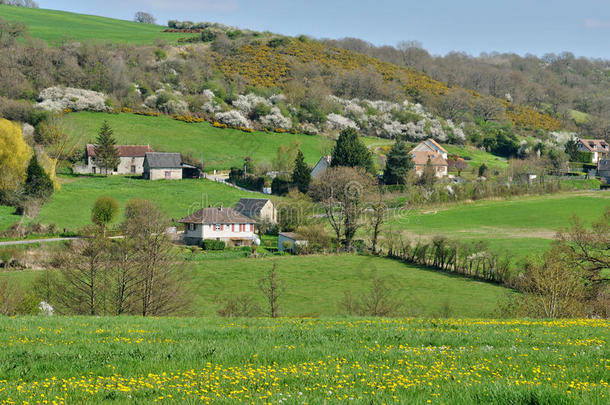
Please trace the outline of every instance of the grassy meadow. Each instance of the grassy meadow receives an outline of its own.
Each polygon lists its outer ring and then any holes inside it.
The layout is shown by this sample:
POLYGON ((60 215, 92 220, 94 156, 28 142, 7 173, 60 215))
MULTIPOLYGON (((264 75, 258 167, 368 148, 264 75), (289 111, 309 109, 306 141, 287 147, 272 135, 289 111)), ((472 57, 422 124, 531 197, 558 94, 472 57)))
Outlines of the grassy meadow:
POLYGON ((162 33, 166 27, 157 25, 145 24, 111 18, 45 9, 33 9, 0 5, 0 17, 8 21, 17 21, 25 23, 28 27, 28 34, 33 37, 42 39, 54 45, 58 45, 64 42, 74 40, 82 41, 87 40, 106 42, 141 44, 153 44, 154 40, 160 38, 173 43, 179 38, 189 36, 189 34, 175 33, 162 33))
MULTIPOLYGON (((407 316, 438 316, 442 313, 462 317, 486 317, 495 315, 499 303, 516 293, 503 287, 458 276, 426 270, 385 258, 344 254, 324 256, 278 256, 256 259, 237 258, 200 260, 204 253, 194 253, 187 259, 184 270, 188 275, 189 284, 194 298, 189 313, 196 316, 215 316, 226 298, 244 294, 251 296, 261 309, 265 307, 264 297, 258 288, 258 280, 267 274, 275 262, 278 271, 286 286, 285 295, 280 298, 281 313, 286 316, 331 316, 342 315, 346 311, 339 305, 346 291, 350 291, 354 297, 361 297, 369 291, 374 278, 381 278, 391 287, 394 298, 402 302, 399 314, 407 316)), ((0 279, 5 278, 28 290, 30 284, 40 271, 34 270, 0 272, 0 279)))
MULTIPOLYGON (((74 230, 90 223, 91 208, 99 195, 107 195, 116 198, 122 208, 132 198, 150 199, 167 215, 172 218, 179 219, 200 208, 222 203, 226 207, 232 206, 242 197, 254 197, 261 194, 246 192, 218 183, 207 180, 166 180, 150 181, 135 177, 115 176, 103 177, 99 176, 59 176, 62 182, 62 186, 60 190, 54 193, 49 203, 44 205, 35 221, 47 224, 54 223, 60 228, 68 228, 74 230)), ((121 220, 121 213, 116 220, 121 220)))
POLYGON ((402 319, 330 318, 233 319, 105 317, 23 317, 19 318, 0 318, 0 397, 4 403, 133 403, 172 402, 233 404, 238 402, 259 403, 406 403, 459 404, 482 403, 507 404, 606 404, 610 393, 608 381, 610 325, 607 320, 562 320, 558 321, 406 318, 402 319))
POLYGON ((430 236, 444 234, 451 238, 463 240, 483 240, 488 242, 492 248, 499 252, 521 257, 546 250, 555 234, 561 228, 568 227, 574 215, 580 216, 585 224, 589 224, 598 219, 610 204, 610 194, 602 192, 579 192, 527 197, 521 197, 504 200, 490 200, 452 205, 447 207, 430 208, 406 213, 390 221, 392 226, 405 230, 414 235, 430 236))
POLYGON ((210 123, 190 123, 174 120, 167 116, 151 117, 132 114, 111 114, 87 112, 67 114, 64 119, 73 136, 78 142, 78 147, 83 147, 87 143, 93 143, 104 120, 108 121, 119 144, 149 144, 155 150, 190 154, 199 160, 202 152, 206 171, 221 169, 228 169, 232 166, 242 166, 245 157, 252 157, 256 164, 265 162, 270 163, 277 155, 278 146, 298 141, 309 165, 315 164, 323 154, 328 154, 332 149, 332 142, 327 137, 285 133, 286 134, 260 132, 246 133, 238 130, 214 128, 210 123))

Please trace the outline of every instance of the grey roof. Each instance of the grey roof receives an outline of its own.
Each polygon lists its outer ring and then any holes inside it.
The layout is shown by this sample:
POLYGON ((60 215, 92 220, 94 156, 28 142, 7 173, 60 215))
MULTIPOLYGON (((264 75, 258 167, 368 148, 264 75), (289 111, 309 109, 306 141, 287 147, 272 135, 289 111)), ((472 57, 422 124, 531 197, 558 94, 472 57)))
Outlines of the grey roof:
POLYGON ((251 219, 230 208, 213 207, 211 208, 204 208, 180 220, 179 222, 184 223, 207 224, 250 224, 255 222, 251 219))
POLYGON ((244 215, 251 217, 259 216, 262 209, 268 201, 271 201, 268 199, 250 198, 241 198, 236 204, 234 209, 244 215))
POLYGON ((302 236, 294 232, 280 232, 279 235, 280 235, 293 240, 296 241, 303 241, 307 239, 302 236))
POLYGON ((600 159, 598 162, 598 170, 610 170, 610 159, 600 159))
POLYGON ((149 152, 145 154, 145 159, 148 163, 148 168, 182 168, 182 159, 180 153, 154 152, 149 152))

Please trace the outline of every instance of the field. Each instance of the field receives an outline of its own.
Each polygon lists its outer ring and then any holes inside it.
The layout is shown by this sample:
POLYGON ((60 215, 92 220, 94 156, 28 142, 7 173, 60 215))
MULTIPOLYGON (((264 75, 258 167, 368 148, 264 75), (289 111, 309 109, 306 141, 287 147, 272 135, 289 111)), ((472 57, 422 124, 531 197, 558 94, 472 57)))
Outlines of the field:
MULTIPOLYGON (((356 255, 304 256, 279 256, 260 259, 240 259, 198 260, 202 253, 195 253, 185 265, 184 271, 188 273, 194 299, 190 314, 198 316, 214 316, 226 298, 243 294, 249 295, 264 309, 264 298, 256 283, 276 263, 279 274, 286 284, 286 293, 280 300, 282 314, 286 316, 334 316, 346 313, 339 305, 346 291, 350 291, 354 297, 360 297, 370 290, 373 278, 380 277, 392 287, 395 298, 404 303, 399 314, 411 316, 437 316, 442 313, 463 317, 485 317, 494 315, 499 303, 507 298, 513 291, 502 287, 466 278, 422 269, 389 259, 356 255)), ((37 271, 14 271, 0 275, 26 287, 38 273, 37 271)))
POLYGON ((104 120, 108 122, 113 129, 118 144, 149 144, 155 150, 190 154, 199 160, 202 152, 206 171, 221 169, 228 169, 232 166, 242 166, 244 158, 248 156, 254 159, 255 163, 271 162, 277 155, 277 148, 282 144, 289 144, 297 140, 300 144, 308 164, 314 165, 323 154, 329 154, 332 149, 332 143, 328 138, 317 136, 256 132, 248 133, 232 129, 218 129, 207 123, 186 123, 166 117, 149 117, 132 114, 110 114, 86 112, 81 112, 65 115, 65 120, 73 135, 78 141, 79 148, 94 141, 104 120))
POLYGON ((506 169, 508 165, 507 159, 502 157, 496 156, 471 146, 448 145, 442 145, 449 153, 449 155, 456 155, 460 157, 465 158, 468 164, 468 169, 477 169, 481 164, 485 163, 488 168, 493 169, 506 169))
POLYGON ((36 221, 46 224, 54 223, 60 228, 68 228, 74 230, 90 223, 90 212, 95 200, 101 195, 107 195, 116 198, 122 208, 129 199, 134 198, 150 199, 167 215, 172 218, 179 219, 200 208, 222 203, 226 207, 232 206, 242 197, 252 197, 260 194, 241 191, 223 184, 216 183, 208 180, 169 180, 149 181, 144 179, 119 176, 103 177, 93 177, 60 176, 62 183, 62 188, 52 196, 51 201, 44 205, 36 221))
POLYGON ((109 318, 24 317, 0 319, 0 367, 3 371, 0 383, 1 403, 34 403, 44 401, 59 403, 210 402, 225 404, 241 402, 256 403, 423 403, 566 404, 573 403, 606 404, 610 393, 608 384, 610 324, 605 320, 563 320, 553 321, 454 319, 371 319, 361 318, 283 319, 109 318))
POLYGON ((52 44, 60 44, 65 41, 76 40, 108 41, 118 43, 152 44, 158 37, 170 42, 176 41, 180 37, 190 36, 179 33, 163 33, 164 27, 156 25, 144 24, 110 18, 45 9, 31 9, 0 5, 0 17, 8 21, 19 21, 25 23, 28 27, 28 35, 42 39, 52 44))
POLYGON ((393 225, 406 230, 415 235, 432 235, 443 234, 458 239, 484 240, 489 242, 491 247, 502 253, 520 253, 518 256, 539 252, 550 244, 550 240, 560 228, 569 226, 573 216, 578 214, 586 225, 599 219, 606 207, 610 206, 610 194, 601 192, 581 192, 531 197, 523 197, 500 201, 485 201, 455 205, 444 208, 422 210, 408 213, 392 221, 393 225))

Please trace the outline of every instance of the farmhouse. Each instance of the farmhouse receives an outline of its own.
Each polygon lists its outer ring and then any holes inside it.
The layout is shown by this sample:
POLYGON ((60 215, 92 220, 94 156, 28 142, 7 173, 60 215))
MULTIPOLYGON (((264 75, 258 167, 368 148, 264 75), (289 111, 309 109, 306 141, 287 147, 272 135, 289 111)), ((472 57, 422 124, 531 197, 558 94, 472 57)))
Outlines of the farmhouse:
POLYGON ((259 240, 254 231, 255 221, 230 208, 225 208, 221 207, 216 207, 204 208, 180 220, 185 225, 184 240, 186 244, 193 245, 199 245, 205 240, 220 240, 225 242, 229 246, 240 246, 258 244, 259 240))
POLYGON ((150 152, 145 154, 143 176, 145 179, 154 180, 164 179, 171 180, 178 180, 183 178, 183 174, 182 159, 180 153, 150 152))
MULTIPOLYGON (((141 175, 143 172, 143 167, 145 154, 154 150, 147 145, 118 145, 115 147, 118 152, 120 159, 119 165, 107 173, 112 175, 119 174, 128 174, 141 175)), ((83 166, 76 166, 74 169, 77 174, 88 174, 105 173, 105 170, 100 168, 97 164, 96 159, 95 149, 97 145, 93 144, 87 144, 85 148, 85 158, 86 164, 83 166)))
POLYGON ((324 173, 330 166, 332 158, 331 156, 322 156, 318 162, 314 167, 311 172, 311 177, 315 179, 321 177, 324 173))
POLYGON ((282 252, 287 251, 294 253, 297 246, 302 246, 307 245, 308 242, 306 238, 296 233, 292 232, 280 232, 278 235, 278 250, 282 252))
POLYGON ((445 177, 448 173, 447 151, 442 146, 432 139, 428 139, 420 143, 409 152, 412 158, 414 164, 415 170, 418 175, 422 174, 426 165, 430 162, 434 169, 436 177, 445 177))
POLYGON ((580 139, 578 143, 578 150, 581 152, 587 152, 591 153, 591 163, 598 163, 599 160, 604 159, 610 157, 610 145, 605 140, 597 139, 580 139))
POLYGON ((234 208, 239 213, 256 221, 265 221, 273 224, 277 223, 277 211, 273 203, 270 199, 250 198, 241 198, 234 208))

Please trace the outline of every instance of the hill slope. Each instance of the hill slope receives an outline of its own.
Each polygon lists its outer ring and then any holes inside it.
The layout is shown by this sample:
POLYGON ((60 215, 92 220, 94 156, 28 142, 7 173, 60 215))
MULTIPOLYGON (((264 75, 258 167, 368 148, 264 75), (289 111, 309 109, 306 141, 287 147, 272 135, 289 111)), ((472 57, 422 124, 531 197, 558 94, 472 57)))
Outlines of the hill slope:
POLYGON ((80 41, 85 40, 108 41, 120 43, 151 44, 158 38, 162 38, 168 41, 174 41, 186 35, 177 33, 162 33, 165 27, 156 25, 145 24, 104 17, 53 10, 28 8, 0 5, 0 17, 9 21, 19 21, 28 25, 28 32, 32 37, 39 38, 54 44, 59 44, 66 41, 76 40, 80 41))

